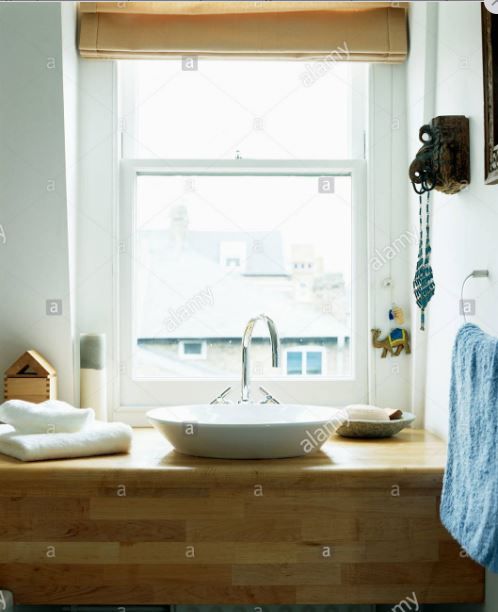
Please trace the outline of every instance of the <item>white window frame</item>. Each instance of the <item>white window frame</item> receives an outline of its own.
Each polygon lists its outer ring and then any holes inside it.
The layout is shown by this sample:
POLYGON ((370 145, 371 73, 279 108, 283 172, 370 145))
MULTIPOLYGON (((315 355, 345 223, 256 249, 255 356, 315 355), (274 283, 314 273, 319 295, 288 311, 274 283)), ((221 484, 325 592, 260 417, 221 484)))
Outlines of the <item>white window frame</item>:
MULTIPOLYGON (((406 115, 406 65, 373 64, 368 67, 368 81, 359 80, 354 86, 356 93, 351 106, 351 155, 354 160, 361 160, 358 169, 361 182, 354 187, 353 195, 359 199, 358 215, 366 213, 362 221, 367 227, 366 251, 369 257, 362 267, 361 285, 355 299, 368 300, 368 321, 357 319, 353 331, 368 357, 368 393, 364 399, 375 404, 410 409, 418 415, 415 426, 422 426, 423 406, 417 389, 411 390, 410 379, 417 380, 416 349, 411 358, 401 356, 396 361, 398 374, 393 374, 391 360, 382 358, 371 346, 370 328, 382 325, 394 298, 405 307, 410 327, 410 279, 413 271, 408 253, 378 270, 372 268, 371 262, 385 245, 409 227, 416 227, 417 219, 409 214, 409 206, 399 206, 410 193, 405 171, 409 160, 406 147, 407 126, 403 119, 406 115), (363 179, 366 172, 364 159, 368 159, 368 202, 365 201, 366 189, 363 179), (393 117, 399 117, 398 129, 393 129, 393 117), (355 120, 365 113, 368 122, 355 120)), ((120 373, 127 368, 122 359, 120 343, 120 250, 119 229, 123 196, 120 192, 124 131, 132 130, 131 116, 121 121, 128 109, 122 107, 118 61, 81 61, 80 65, 78 107, 79 136, 77 254, 79 282, 76 303, 76 333, 105 333, 108 339, 107 384, 111 419, 124 421, 136 426, 150 426, 140 405, 124 407, 120 392, 120 373)), ((348 396, 347 387, 339 386, 339 401, 327 396, 320 380, 303 381, 299 395, 304 403, 350 403, 358 394, 354 391, 348 396)), ((190 385, 200 402, 206 401, 206 389, 211 394, 219 393, 219 384, 215 382, 205 388, 190 385)), ((183 395, 178 385, 167 402, 185 404, 193 398, 183 395)), ((278 382, 273 390, 280 393, 282 384, 278 382)), ((157 403, 165 404, 164 398, 154 398, 157 403)), ((412 331, 416 341, 415 322, 412 331)), ((347 161, 345 167, 356 165, 347 161)), ((76 368, 76 381, 80 371, 76 368)), ((234 395, 238 393, 237 382, 234 395)))
POLYGON ((326 371, 327 360, 326 349, 321 346, 306 345, 302 346, 289 347, 285 349, 285 368, 287 376, 292 376, 292 378, 303 377, 308 377, 319 380, 321 377, 325 376, 324 371, 326 371), (321 354, 321 374, 308 374, 307 369, 308 352, 317 352, 321 354), (301 374, 288 374, 288 353, 302 353, 302 369, 301 374))
POLYGON ((178 346, 178 353, 180 358, 184 360, 205 360, 207 357, 207 344, 206 340, 184 339, 179 341, 178 346), (190 343, 201 344, 201 353, 197 354, 191 354, 185 353, 185 344, 190 343))
POLYGON ((352 185, 352 278, 357 280, 352 283, 352 326, 350 347, 352 363, 352 377, 331 379, 318 376, 287 378, 253 377, 253 381, 266 386, 281 402, 326 405, 343 405, 354 402, 362 403, 367 401, 368 387, 368 345, 363 334, 359 330, 367 329, 368 314, 367 297, 367 283, 362 280, 368 277, 366 190, 366 164, 364 160, 311 161, 307 160, 181 160, 123 159, 121 164, 120 209, 120 347, 121 363, 125 364, 121 376, 121 403, 115 415, 138 425, 143 423, 145 410, 156 406, 195 403, 208 403, 222 390, 230 385, 233 389, 232 396, 236 401, 240 395, 240 383, 238 378, 202 379, 197 378, 171 379, 141 379, 133 382, 129 375, 132 361, 134 332, 132 315, 133 261, 134 212, 137 177, 141 175, 190 176, 298 176, 318 177, 329 176, 351 176, 352 185))

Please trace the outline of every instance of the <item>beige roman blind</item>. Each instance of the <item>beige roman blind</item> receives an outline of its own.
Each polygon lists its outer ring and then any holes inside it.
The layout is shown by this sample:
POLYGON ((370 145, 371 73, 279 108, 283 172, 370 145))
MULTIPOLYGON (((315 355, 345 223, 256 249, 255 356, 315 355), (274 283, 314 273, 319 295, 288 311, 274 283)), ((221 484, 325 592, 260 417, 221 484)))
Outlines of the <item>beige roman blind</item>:
POLYGON ((378 62, 403 62, 407 54, 407 30, 406 3, 368 2, 265 1, 218 2, 202 1, 164 2, 81 2, 80 7, 80 26, 79 45, 81 56, 88 58, 117 59, 140 59, 177 57, 185 55, 216 57, 323 59, 378 62))

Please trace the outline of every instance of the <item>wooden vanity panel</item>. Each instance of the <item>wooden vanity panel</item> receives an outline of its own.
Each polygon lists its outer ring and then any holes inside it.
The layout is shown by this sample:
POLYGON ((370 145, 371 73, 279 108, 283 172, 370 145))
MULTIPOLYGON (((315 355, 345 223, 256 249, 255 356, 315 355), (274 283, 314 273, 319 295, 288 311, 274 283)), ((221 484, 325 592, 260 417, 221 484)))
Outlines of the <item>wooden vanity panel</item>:
POLYGON ((438 511, 445 457, 444 443, 424 432, 409 430, 388 441, 331 440, 318 455, 278 461, 224 461, 178 456, 154 431, 137 431, 131 455, 29 464, 23 464, 8 458, 0 457, 0 587, 12 591, 18 604, 152 604, 193 603, 272 604, 396 603, 415 592, 420 603, 479 602, 483 600, 484 570, 467 558, 439 522, 438 511))

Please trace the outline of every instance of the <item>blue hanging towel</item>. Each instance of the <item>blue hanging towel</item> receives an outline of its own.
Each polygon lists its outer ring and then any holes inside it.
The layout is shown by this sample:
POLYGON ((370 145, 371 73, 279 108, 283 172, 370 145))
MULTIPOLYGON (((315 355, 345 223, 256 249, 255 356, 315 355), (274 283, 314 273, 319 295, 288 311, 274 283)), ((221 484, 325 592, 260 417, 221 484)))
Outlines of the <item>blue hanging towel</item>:
POLYGON ((458 331, 453 350, 449 413, 450 413, 448 455, 444 481, 440 513, 443 524, 472 559, 498 573, 498 340, 483 332, 478 326, 468 323, 458 331))

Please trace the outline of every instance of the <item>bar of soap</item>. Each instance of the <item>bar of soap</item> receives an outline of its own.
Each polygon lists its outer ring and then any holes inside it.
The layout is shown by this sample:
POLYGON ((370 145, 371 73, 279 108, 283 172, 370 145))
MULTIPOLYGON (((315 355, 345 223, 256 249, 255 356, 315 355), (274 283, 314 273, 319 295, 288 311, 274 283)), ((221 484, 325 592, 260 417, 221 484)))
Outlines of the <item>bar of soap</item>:
POLYGON ((365 420, 378 421, 395 420, 402 417, 402 412, 399 410, 394 410, 387 408, 382 408, 370 405, 362 404, 348 405, 345 410, 350 420, 365 420))

